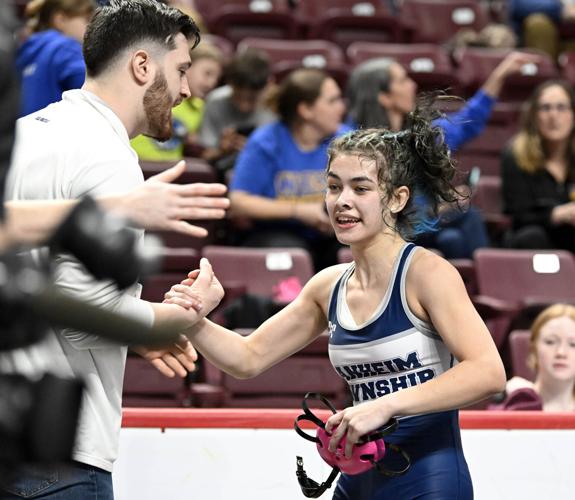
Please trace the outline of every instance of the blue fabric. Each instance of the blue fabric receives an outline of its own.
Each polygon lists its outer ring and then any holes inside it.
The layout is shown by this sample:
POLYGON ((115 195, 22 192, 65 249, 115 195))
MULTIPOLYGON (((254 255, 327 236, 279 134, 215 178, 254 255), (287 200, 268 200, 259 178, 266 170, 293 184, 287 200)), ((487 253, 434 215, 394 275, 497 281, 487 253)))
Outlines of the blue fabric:
POLYGON ((462 145, 478 136, 484 129, 491 115, 492 110, 496 100, 481 90, 479 90, 466 104, 461 110, 450 114, 445 118, 441 118, 434 121, 433 124, 443 129, 446 144, 452 153, 458 150, 462 145))
MULTIPOLYGON (((318 148, 311 151, 301 151, 294 141, 288 127, 279 121, 258 128, 250 137, 236 162, 230 187, 231 191, 243 191, 251 194, 279 200, 308 201, 323 200, 325 186, 324 173, 327 163, 327 148, 332 136, 323 141, 318 148)), ((350 131, 349 127, 341 125, 337 135, 350 131)))
MULTIPOLYGON (((332 500, 386 500, 390 499, 463 500, 473 500, 473 488, 467 465, 463 453, 460 435, 457 410, 402 419, 397 430, 385 438, 386 443, 396 444, 410 456, 412 467, 404 474, 397 477, 388 477, 373 469, 358 475, 341 474, 332 500)), ((399 470, 404 462, 392 451, 388 450, 382 462, 383 467, 390 470, 399 470)))
POLYGON ((343 278, 339 279, 330 300, 328 314, 330 323, 336 327, 332 330, 330 326, 329 345, 355 345, 379 340, 406 331, 414 326, 404 310, 401 295, 401 279, 404 273, 404 269, 407 258, 416 247, 412 242, 405 245, 400 255, 396 274, 394 274, 395 281, 389 285, 391 293, 385 309, 377 319, 359 330, 348 330, 340 325, 337 316, 337 308, 338 300, 342 300, 339 287, 343 278))
POLYGON ((516 19, 521 20, 533 13, 542 13, 549 16, 555 20, 559 20, 561 16, 563 5, 561 0, 509 0, 508 10, 511 16, 516 19))
POLYGON ((41 109, 54 102, 60 101, 63 91, 80 88, 83 84, 85 79, 85 65, 82 53, 82 47, 79 42, 55 30, 47 30, 31 35, 22 45, 17 52, 16 65, 22 79, 22 98, 21 117, 41 109))
MULTIPOLYGON (((259 127, 251 134, 235 165, 233 177, 230 184, 230 191, 242 191, 247 193, 272 199, 300 202, 323 202, 325 193, 325 169, 327 165, 327 151, 329 143, 335 136, 350 131, 349 127, 342 125, 335 135, 327 138, 313 151, 302 151, 294 141, 290 131, 286 125, 279 121, 259 127)), ((312 241, 323 238, 321 233, 296 221, 256 221, 254 233, 273 230, 293 232, 308 241, 312 241)))
POLYGON ((561 18, 563 6, 561 0, 509 0, 508 9, 510 23, 511 23, 517 33, 521 35, 521 24, 526 17, 532 14, 537 13, 545 14, 555 21, 558 22, 561 18))
MULTIPOLYGON (((438 368, 431 368, 439 348, 425 350, 418 346, 417 338, 400 346, 404 351, 401 355, 393 345, 393 337, 418 328, 407 315, 401 293, 401 285, 405 280, 407 260, 416 247, 407 243, 398 258, 397 269, 389 285, 391 293, 383 311, 360 328, 350 331, 339 323, 337 310, 342 298, 341 283, 345 276, 339 279, 330 298, 328 313, 330 329, 330 358, 333 363, 332 346, 344 347, 349 364, 343 356, 333 365, 337 372, 348 382, 356 403, 381 397, 401 389, 393 387, 393 379, 403 378, 404 388, 424 383, 442 374, 438 368), (366 397, 356 397, 353 381, 360 377, 375 385, 374 393, 366 397), (371 353, 384 343, 385 353, 391 357, 387 360, 364 357, 357 351, 367 344, 371 353), (354 363, 365 363, 362 369, 353 372, 354 363)), ((462 449, 457 409, 443 412, 400 418, 397 430, 385 437, 385 442, 395 444, 409 455, 412 465, 405 474, 395 477, 388 477, 373 469, 358 475, 341 475, 333 495, 333 500, 452 499, 467 500, 473 498, 473 488, 468 468, 462 449)), ((385 470, 402 470, 405 463, 402 457, 388 448, 381 464, 385 470)), ((448 366, 454 365, 452 355, 448 366)), ((441 349, 448 349, 441 341, 441 349)), ((416 331, 410 335, 422 335, 416 331)))
POLYGON ((490 243, 486 228, 481 213, 476 207, 471 206, 463 212, 456 209, 450 210, 440 218, 440 229, 436 232, 425 233, 416 237, 415 242, 421 246, 436 248, 440 250, 446 259, 471 258, 475 249, 487 247, 490 243))
POLYGON ((76 462, 70 464, 47 466, 31 465, 21 466, 15 471, 13 479, 0 478, 7 483, 0 484, 0 499, 5 500, 15 500, 24 498, 48 500, 113 500, 113 485, 111 473, 89 465, 76 462))

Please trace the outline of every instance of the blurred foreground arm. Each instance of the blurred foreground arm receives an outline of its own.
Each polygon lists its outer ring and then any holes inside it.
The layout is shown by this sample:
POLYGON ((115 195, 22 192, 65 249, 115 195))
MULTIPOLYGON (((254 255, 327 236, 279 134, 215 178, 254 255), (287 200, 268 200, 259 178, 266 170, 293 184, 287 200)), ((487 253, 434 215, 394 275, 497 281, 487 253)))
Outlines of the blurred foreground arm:
MULTIPOLYGON (((99 203, 105 208, 115 212, 131 220, 136 224, 148 230, 166 230, 178 232, 196 237, 205 237, 207 233, 206 229, 189 224, 186 220, 223 218, 230 201, 224 197, 227 188, 221 184, 189 184, 185 185, 171 184, 185 170, 185 162, 179 162, 177 165, 149 179, 141 186, 128 193, 110 196, 98 199, 99 203)), ((6 214, 5 224, 0 230, 0 249, 16 244, 38 244, 47 239, 76 205, 78 200, 33 201, 29 200, 5 202, 6 214)))

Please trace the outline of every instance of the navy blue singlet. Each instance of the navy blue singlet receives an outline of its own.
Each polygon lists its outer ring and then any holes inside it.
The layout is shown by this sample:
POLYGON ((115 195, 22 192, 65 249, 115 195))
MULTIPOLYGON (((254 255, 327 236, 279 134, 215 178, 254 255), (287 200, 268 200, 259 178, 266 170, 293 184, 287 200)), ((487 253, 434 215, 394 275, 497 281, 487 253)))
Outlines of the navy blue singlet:
MULTIPOLYGON (((423 383, 441 374, 453 365, 454 359, 433 326, 418 319, 409 309, 405 293, 405 277, 416 247, 412 244, 405 244, 396 260, 388 289, 379 306, 371 318, 362 325, 356 325, 346 303, 346 284, 356 267, 352 264, 337 282, 330 297, 328 317, 330 334, 329 353, 332 364, 338 373, 348 382, 355 405, 423 383)), ((457 410, 400 418, 398 430, 386 438, 386 442, 397 444, 410 455, 412 464, 408 472, 401 476, 390 478, 373 469, 365 473, 353 476, 342 474, 335 490, 333 500, 373 500, 450 499, 467 500, 473 498, 472 483, 462 449, 457 410)), ((383 461, 384 467, 398 469, 403 462, 389 450, 383 461)))

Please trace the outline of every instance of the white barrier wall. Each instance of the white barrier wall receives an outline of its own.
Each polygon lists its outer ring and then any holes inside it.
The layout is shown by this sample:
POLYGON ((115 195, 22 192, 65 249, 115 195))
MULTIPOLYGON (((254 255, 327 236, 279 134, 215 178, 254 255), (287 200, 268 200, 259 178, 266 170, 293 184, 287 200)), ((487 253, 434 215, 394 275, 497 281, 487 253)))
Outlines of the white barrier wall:
MULTIPOLYGON (((182 499, 205 500, 294 500, 306 498, 301 494, 295 475, 295 455, 302 455, 309 476, 320 482, 326 479, 331 469, 320 459, 313 445, 298 436, 289 428, 256 428, 252 417, 249 422, 230 422, 229 428, 219 428, 226 423, 215 422, 216 429, 207 427, 208 423, 200 423, 201 428, 185 428, 185 422, 162 429, 161 419, 157 420, 156 427, 123 427, 120 441, 120 458, 115 466, 114 479, 117 500, 178 500, 182 499)), ((566 425, 556 424, 547 426, 567 428, 507 429, 464 428, 462 432, 464 449, 473 479, 476 499, 500 500, 506 499, 539 500, 543 498, 564 499, 575 498, 575 479, 573 454, 575 449, 575 416, 569 416, 566 425)), ((264 418, 261 427, 286 427, 285 422, 293 421, 290 417, 277 425, 264 418)), ((322 498, 332 498, 328 491, 322 498)))

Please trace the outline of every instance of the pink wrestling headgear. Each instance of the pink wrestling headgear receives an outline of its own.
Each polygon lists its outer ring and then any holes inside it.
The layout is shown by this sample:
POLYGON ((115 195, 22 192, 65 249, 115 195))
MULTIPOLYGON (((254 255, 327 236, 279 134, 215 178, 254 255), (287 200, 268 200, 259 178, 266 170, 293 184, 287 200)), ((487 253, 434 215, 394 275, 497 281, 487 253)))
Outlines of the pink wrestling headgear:
POLYGON ((308 477, 303 467, 303 459, 298 456, 296 474, 303 493, 307 498, 318 498, 330 487, 340 471, 352 475, 362 473, 374 467, 383 474, 390 476, 395 476, 405 473, 410 466, 410 460, 407 454, 398 447, 392 444, 387 444, 388 448, 402 455, 407 465, 403 469, 395 471, 384 469, 380 463, 386 452, 386 444, 383 437, 396 430, 398 426, 397 420, 393 418, 382 428, 366 435, 354 446, 351 458, 346 458, 344 452, 346 440, 345 436, 340 441, 335 452, 330 452, 328 447, 331 436, 325 429, 325 423, 312 413, 308 405, 308 399, 318 399, 335 414, 336 410, 329 400, 319 393, 307 393, 302 402, 303 414, 298 416, 294 423, 294 428, 298 434, 307 440, 315 443, 319 453, 323 460, 333 468, 327 480, 321 485, 308 477), (317 427, 316 436, 314 437, 304 432, 299 426, 299 422, 304 420, 314 423, 317 427))

